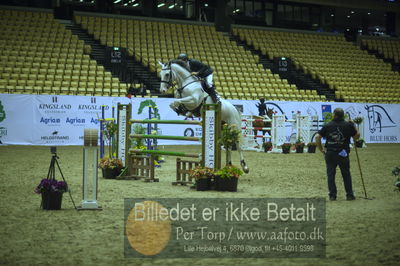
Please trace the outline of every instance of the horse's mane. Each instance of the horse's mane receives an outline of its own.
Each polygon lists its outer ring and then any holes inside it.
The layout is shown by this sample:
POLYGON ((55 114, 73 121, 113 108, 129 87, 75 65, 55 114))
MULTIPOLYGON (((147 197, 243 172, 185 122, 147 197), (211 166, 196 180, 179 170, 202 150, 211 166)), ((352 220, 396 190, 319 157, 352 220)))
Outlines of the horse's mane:
POLYGON ((190 72, 190 69, 188 69, 186 62, 182 60, 178 59, 172 59, 174 60, 170 60, 168 63, 168 65, 171 65, 173 63, 177 64, 189 72, 190 72))

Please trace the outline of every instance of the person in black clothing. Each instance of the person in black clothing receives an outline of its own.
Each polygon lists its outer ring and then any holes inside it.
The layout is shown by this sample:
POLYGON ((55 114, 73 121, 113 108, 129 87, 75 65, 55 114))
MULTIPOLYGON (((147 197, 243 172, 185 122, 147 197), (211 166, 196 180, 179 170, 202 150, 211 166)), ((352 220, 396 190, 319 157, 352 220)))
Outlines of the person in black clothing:
POLYGON ((262 97, 259 99, 260 103, 257 103, 256 106, 258 108, 259 112, 259 116, 263 116, 267 115, 267 107, 265 102, 265 98, 262 97))
POLYGON ((209 66, 197 60, 193 59, 189 59, 187 55, 183 53, 176 58, 184 61, 187 63, 188 67, 192 73, 193 74, 204 80, 205 84, 204 88, 206 92, 212 99, 215 103, 219 103, 220 102, 220 98, 218 94, 215 89, 213 82, 213 69, 209 66))
POLYGON ((333 120, 321 128, 316 136, 317 146, 322 153, 324 153, 325 157, 327 171, 329 195, 329 200, 336 200, 337 192, 335 181, 336 167, 339 166, 343 179, 344 185, 346 192, 346 200, 355 200, 352 187, 352 180, 350 170, 350 162, 349 157, 350 149, 349 145, 351 136, 355 141, 360 137, 359 133, 353 123, 344 120, 344 111, 340 108, 336 108, 334 111, 334 115, 333 120), (323 149, 321 142, 322 137, 326 139, 325 147, 323 149))

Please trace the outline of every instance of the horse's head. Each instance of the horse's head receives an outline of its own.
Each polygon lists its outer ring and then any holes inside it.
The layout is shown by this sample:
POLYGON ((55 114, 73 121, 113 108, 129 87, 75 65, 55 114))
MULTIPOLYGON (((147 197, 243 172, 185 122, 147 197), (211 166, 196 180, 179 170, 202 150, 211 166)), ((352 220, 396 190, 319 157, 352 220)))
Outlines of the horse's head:
POLYGON ((371 133, 374 133, 376 130, 376 124, 375 117, 374 108, 375 107, 366 105, 365 109, 367 110, 368 114, 369 129, 371 133))
POLYGON ((273 118, 272 117, 274 113, 274 109, 272 108, 267 108, 266 114, 269 118, 273 118))
POLYGON ((166 93, 167 90, 172 86, 173 78, 173 73, 170 64, 164 64, 160 62, 157 63, 159 63, 161 67, 160 76, 161 77, 160 90, 161 93, 166 93))

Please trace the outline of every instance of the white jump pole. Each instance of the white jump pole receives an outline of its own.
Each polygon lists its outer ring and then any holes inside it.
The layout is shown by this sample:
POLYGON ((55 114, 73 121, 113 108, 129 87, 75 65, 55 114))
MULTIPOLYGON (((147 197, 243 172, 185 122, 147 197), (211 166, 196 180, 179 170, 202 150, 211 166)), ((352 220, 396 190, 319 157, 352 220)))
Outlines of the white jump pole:
POLYGON ((78 207, 78 210, 99 210, 103 209, 98 205, 97 199, 98 183, 98 173, 97 169, 98 161, 98 129, 84 129, 84 138, 83 161, 83 185, 82 189, 83 191, 83 198, 81 202, 81 206, 78 207))

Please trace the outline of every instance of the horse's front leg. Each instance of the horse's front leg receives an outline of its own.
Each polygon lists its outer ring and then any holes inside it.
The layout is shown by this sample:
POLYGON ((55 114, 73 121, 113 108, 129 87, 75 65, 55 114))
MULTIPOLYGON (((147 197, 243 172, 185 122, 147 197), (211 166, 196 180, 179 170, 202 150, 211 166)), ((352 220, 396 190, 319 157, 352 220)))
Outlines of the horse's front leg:
POLYGON ((171 109, 176 110, 179 108, 180 104, 179 100, 174 100, 176 101, 171 102, 169 105, 171 109))
POLYGON ((240 158, 240 162, 242 169, 244 173, 249 173, 249 168, 246 163, 244 159, 243 153, 241 149, 240 143, 238 142, 235 144, 237 145, 237 149, 239 153, 240 158))
POLYGON ((186 96, 188 97, 181 98, 174 101, 170 103, 170 107, 171 109, 175 109, 179 107, 181 105, 183 105, 187 107, 190 106, 198 106, 195 104, 196 102, 195 98, 191 96, 186 96))

